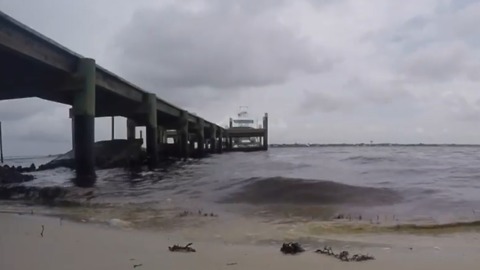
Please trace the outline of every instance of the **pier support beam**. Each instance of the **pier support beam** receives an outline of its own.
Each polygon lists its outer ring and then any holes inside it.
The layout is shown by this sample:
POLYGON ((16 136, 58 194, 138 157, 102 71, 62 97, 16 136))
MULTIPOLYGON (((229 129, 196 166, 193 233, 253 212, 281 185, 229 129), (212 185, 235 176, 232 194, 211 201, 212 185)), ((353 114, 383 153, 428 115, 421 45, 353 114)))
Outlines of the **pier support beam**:
POLYGON ((157 126, 157 133, 158 131, 157 139, 159 147, 161 147, 161 145, 165 143, 165 129, 161 126, 157 126))
POLYGON ((265 113, 265 114, 263 118, 264 138, 263 141, 263 146, 264 150, 268 150, 268 113, 265 113))
POLYGON ((218 136, 217 134, 218 138, 217 149, 217 153, 221 154, 223 151, 223 129, 219 128, 221 129, 218 129, 218 136))
POLYGON ((199 118, 197 123, 196 128, 197 154, 198 158, 201 158, 205 156, 205 145, 204 126, 204 120, 199 118))
POLYGON ((189 156, 188 142, 189 138, 188 127, 188 121, 187 117, 188 113, 184 110, 181 114, 179 121, 179 126, 177 131, 179 142, 178 144, 180 157, 186 160, 189 156))
POLYGON ((79 59, 78 69, 77 71, 83 82, 81 89, 75 93, 74 98, 72 111, 73 115, 73 134, 76 177, 74 181, 77 186, 86 187, 93 186, 96 180, 95 167, 94 145, 95 117, 95 96, 96 64, 94 59, 87 58, 79 59))
POLYGON ((134 140, 136 136, 136 124, 134 120, 127 118, 127 123, 126 121, 127 129, 127 139, 130 140, 134 140))
POLYGON ((217 138, 217 129, 215 125, 211 125, 213 126, 210 129, 210 153, 217 153, 217 145, 218 147, 217 138))
POLYGON ((113 141, 115 137, 115 121, 114 116, 111 116, 111 140, 113 141))
POLYGON ((189 153, 195 153, 195 137, 191 135, 189 135, 189 146, 188 144, 189 149, 189 153))
POLYGON ((165 128, 161 126, 157 126, 157 131, 158 133, 157 138, 157 142, 158 146, 157 153, 159 157, 159 159, 163 159, 164 157, 165 152, 166 136, 166 130, 165 128))
POLYGON ((233 138, 227 134, 227 150, 230 151, 233 149, 233 138))
POLYGON ((147 119, 146 124, 146 144, 148 160, 148 165, 150 169, 155 168, 158 164, 158 140, 157 119, 156 100, 156 95, 152 93, 148 93, 144 98, 144 103, 146 111, 146 115, 147 119))

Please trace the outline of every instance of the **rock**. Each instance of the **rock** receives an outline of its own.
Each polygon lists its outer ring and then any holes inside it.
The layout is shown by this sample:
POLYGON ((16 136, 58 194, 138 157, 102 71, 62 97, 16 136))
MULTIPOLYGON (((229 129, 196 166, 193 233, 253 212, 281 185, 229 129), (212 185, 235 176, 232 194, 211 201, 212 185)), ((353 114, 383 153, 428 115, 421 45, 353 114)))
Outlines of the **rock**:
POLYGON ((13 166, 14 167, 10 167, 7 165, 3 166, 0 166, 0 184, 6 184, 21 183, 33 180, 35 178, 31 175, 25 175, 21 173, 13 166))
POLYGON ((192 243, 188 243, 187 245, 183 246, 176 245, 170 246, 168 247, 169 251, 174 252, 196 252, 196 250, 195 249, 191 247, 192 243))
MULTIPOLYGON (((143 143, 142 139, 131 140, 117 139, 119 140, 97 141, 94 146, 95 156, 95 167, 102 169, 120 167, 136 167, 141 166, 146 157, 145 152, 141 147, 143 143)), ((70 151, 60 156, 46 164, 40 165, 38 170, 45 170, 63 167, 74 169, 75 167, 73 150, 70 151)))
POLYGON ((285 254, 295 254, 306 251, 301 247, 302 246, 298 243, 294 242, 295 243, 289 242, 291 243, 283 243, 282 247, 281 247, 280 251, 285 254))

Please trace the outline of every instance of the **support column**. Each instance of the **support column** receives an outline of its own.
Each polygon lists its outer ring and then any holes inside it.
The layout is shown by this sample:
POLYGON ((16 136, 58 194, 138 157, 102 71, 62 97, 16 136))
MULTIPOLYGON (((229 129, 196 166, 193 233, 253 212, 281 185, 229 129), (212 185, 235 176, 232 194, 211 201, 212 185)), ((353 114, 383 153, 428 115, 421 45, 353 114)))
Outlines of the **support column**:
POLYGON ((87 58, 83 58, 79 60, 77 73, 83 79, 83 85, 79 91, 75 93, 74 98, 72 111, 74 147, 76 177, 74 181, 77 186, 86 187, 93 186, 96 180, 95 167, 94 142, 95 100, 95 88, 96 84, 95 80, 96 66, 94 59, 87 58))
POLYGON ((265 117, 264 115, 263 119, 264 137, 263 142, 263 146, 264 150, 268 150, 268 113, 265 113, 265 117))
POLYGON ((228 132, 227 134, 227 150, 230 151, 233 149, 233 139, 232 137, 228 135, 228 132))
POLYGON ((0 120, 0 161, 3 165, 4 160, 3 155, 3 149, 2 134, 2 128, 1 124, 2 124, 0 120))
POLYGON ((130 140, 134 140, 136 136, 136 124, 134 120, 127 118, 127 139, 130 140))
POLYGON ((218 142, 217 153, 220 153, 220 155, 223 151, 223 130, 221 127, 218 131, 218 142))
POLYGON ((195 153, 195 140, 194 136, 191 136, 190 134, 189 139, 189 146, 188 144, 189 149, 189 153, 195 153))
POLYGON ((214 125, 213 124, 210 130, 210 153, 217 153, 217 127, 214 125))
POLYGON ((204 126, 204 120, 200 118, 199 118, 196 126, 197 148, 197 154, 198 158, 201 158, 205 156, 205 145, 204 126))
POLYGON ((74 154, 75 152, 75 120, 73 112, 73 107, 69 109, 69 117, 71 120, 72 139, 72 150, 74 154))
POLYGON ((114 116, 111 116, 111 139, 113 142, 115 135, 114 137, 115 133, 115 125, 114 116))
POLYGON ((166 142, 166 129, 164 127, 160 126, 157 127, 158 133, 158 140, 159 144, 165 144, 166 142))
POLYGON ((147 119, 146 124, 146 144, 148 160, 148 165, 150 169, 157 167, 158 163, 158 143, 157 116, 156 101, 157 99, 155 94, 149 92, 144 98, 144 103, 146 107, 146 115, 147 119))
POLYGON ((179 140, 179 149, 180 157, 184 159, 184 160, 188 159, 189 155, 188 142, 189 138, 188 129, 188 121, 187 117, 188 113, 187 111, 182 111, 179 121, 179 127, 177 131, 179 140))

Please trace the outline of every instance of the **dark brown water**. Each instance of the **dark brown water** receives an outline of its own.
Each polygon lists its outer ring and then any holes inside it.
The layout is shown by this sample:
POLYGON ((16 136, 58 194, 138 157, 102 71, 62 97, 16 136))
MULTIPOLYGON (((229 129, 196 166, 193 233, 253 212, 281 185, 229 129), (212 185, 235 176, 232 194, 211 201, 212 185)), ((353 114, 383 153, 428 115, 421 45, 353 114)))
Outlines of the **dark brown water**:
MULTIPOLYGON (((474 147, 324 147, 312 148, 271 149, 267 152, 245 153, 229 153, 199 160, 176 164, 170 168, 133 175, 121 169, 104 170, 98 171, 99 180, 87 199, 80 189, 71 188, 73 174, 68 168, 35 173, 37 179, 26 185, 35 186, 60 186, 73 189, 78 195, 79 208, 42 208, 46 212, 73 216, 79 219, 104 219, 119 218, 131 221, 140 226, 166 228, 184 223, 201 225, 216 217, 200 218, 205 212, 214 213, 225 219, 234 220, 238 225, 241 220, 253 220, 267 224, 295 224, 308 234, 349 231, 371 232, 388 231, 455 231, 480 229, 478 222, 480 218, 480 148, 474 147), (185 210, 190 212, 181 216, 185 210)), ((36 161, 47 162, 48 158, 7 160, 7 163, 28 165, 36 161)), ((5 207, 23 207, 21 202, 4 202, 5 207)))

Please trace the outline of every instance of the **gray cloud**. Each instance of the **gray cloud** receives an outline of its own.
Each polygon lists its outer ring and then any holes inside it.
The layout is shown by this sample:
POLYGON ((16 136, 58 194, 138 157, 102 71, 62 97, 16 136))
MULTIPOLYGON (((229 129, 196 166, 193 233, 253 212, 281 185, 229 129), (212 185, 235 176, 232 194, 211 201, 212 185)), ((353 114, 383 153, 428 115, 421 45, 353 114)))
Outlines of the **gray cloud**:
POLYGON ((477 80, 480 73, 480 61, 476 58, 471 57, 474 52, 470 51, 468 47, 463 43, 459 42, 452 42, 450 43, 436 43, 429 46, 423 47, 411 53, 405 58, 401 67, 401 72, 412 79, 425 80, 428 82, 443 82, 461 77, 477 80))
POLYGON ((313 113, 320 112, 324 113, 341 112, 351 112, 357 105, 353 100, 348 97, 325 93, 326 92, 320 92, 304 91, 304 98, 303 102, 299 105, 300 112, 305 113, 313 113))
MULTIPOLYGON (((478 143, 480 112, 478 82, 480 71, 479 55, 480 51, 480 2, 470 0, 425 0, 421 1, 381 0, 301 0, 297 1, 255 0, 183 0, 131 0, 77 1, 73 4, 60 0, 0 0, 2 10, 58 42, 86 56, 94 57, 99 64, 167 100, 220 124, 226 124, 239 105, 248 105, 255 119, 261 117, 265 111, 270 113, 271 142, 357 142, 361 141, 478 143), (116 12, 102 12, 114 6, 116 12)), ((24 101, 3 101, 0 105, 0 118, 6 125, 5 148, 8 153, 49 153, 62 152, 71 148, 70 122, 66 107, 33 99, 24 101)), ((110 119, 96 119, 96 140, 108 139, 110 135, 110 119)), ((125 137, 125 119, 117 118, 116 137, 125 137)))
POLYGON ((385 104, 397 102, 401 102, 413 97, 407 89, 403 82, 396 78, 390 79, 385 79, 382 81, 369 80, 365 78, 361 78, 354 76, 344 84, 344 90, 355 94, 356 100, 360 103, 364 103, 364 102, 376 104, 385 104))
MULTIPOLYGON (((131 21, 120 34, 116 42, 115 50, 119 65, 125 74, 143 83, 164 89, 163 94, 175 88, 188 88, 201 87, 225 89, 280 84, 286 81, 295 73, 315 73, 327 70, 332 64, 322 51, 317 50, 306 37, 301 36, 283 25, 270 13, 267 7, 275 8, 277 1, 209 1, 202 10, 193 11, 176 5, 153 9, 143 9, 136 12, 131 21)), ((183 93, 181 89, 178 94, 183 93)))

